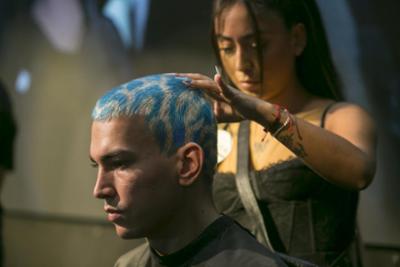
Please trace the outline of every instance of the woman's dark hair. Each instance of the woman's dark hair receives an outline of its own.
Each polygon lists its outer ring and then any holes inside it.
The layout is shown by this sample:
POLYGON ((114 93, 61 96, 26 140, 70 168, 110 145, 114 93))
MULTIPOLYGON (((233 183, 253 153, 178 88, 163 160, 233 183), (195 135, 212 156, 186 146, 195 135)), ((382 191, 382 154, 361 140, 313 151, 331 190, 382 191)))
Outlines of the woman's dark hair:
POLYGON ((297 74, 302 84, 311 94, 336 100, 342 100, 341 87, 341 83, 332 60, 328 44, 318 8, 314 0, 215 0, 213 7, 211 37, 212 43, 218 64, 222 66, 215 31, 215 20, 220 18, 223 11, 237 3, 242 3, 246 6, 253 24, 256 40, 258 52, 258 60, 262 69, 263 59, 263 51, 260 42, 260 34, 257 17, 262 11, 267 9, 275 11, 279 13, 283 19, 288 29, 297 24, 302 23, 306 29, 307 39, 307 44, 302 54, 297 57, 296 64, 297 74))

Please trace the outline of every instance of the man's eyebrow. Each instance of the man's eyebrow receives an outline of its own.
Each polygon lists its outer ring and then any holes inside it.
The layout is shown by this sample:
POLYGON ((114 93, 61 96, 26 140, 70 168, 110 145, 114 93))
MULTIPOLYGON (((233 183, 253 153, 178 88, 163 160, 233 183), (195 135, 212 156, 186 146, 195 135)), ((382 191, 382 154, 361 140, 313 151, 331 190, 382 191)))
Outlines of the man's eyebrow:
POLYGON ((102 162, 103 161, 112 160, 113 158, 124 157, 132 157, 136 154, 133 152, 128 150, 120 149, 119 149, 106 154, 101 157, 102 162))
MULTIPOLYGON (((118 149, 118 150, 113 151, 101 156, 100 158, 100 162, 105 162, 115 159, 113 158, 124 157, 135 157, 135 153, 131 151, 122 149, 118 149)), ((96 162, 90 155, 90 159, 93 163, 97 163, 96 162)))

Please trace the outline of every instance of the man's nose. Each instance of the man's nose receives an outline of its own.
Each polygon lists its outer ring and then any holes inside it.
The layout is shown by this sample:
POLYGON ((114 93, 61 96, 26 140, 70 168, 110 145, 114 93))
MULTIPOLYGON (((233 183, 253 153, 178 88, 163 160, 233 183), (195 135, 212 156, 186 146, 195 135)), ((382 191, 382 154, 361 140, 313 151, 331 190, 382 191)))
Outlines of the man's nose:
POLYGON ((115 190, 113 184, 113 180, 110 173, 105 172, 101 167, 100 169, 99 167, 97 176, 96 183, 93 190, 93 196, 100 199, 104 199, 113 197, 115 194, 115 190))

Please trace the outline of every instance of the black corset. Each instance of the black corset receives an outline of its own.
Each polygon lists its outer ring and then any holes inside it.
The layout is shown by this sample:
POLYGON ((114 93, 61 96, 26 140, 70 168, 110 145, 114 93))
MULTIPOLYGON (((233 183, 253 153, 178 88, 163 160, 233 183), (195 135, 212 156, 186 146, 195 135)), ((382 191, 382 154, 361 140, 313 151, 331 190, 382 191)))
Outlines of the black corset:
MULTIPOLYGON (((254 191, 268 231, 269 237, 274 248, 278 251, 309 260, 318 264, 325 266, 336 259, 340 254, 348 248, 349 244, 354 238, 356 214, 358 199, 358 192, 345 190, 326 181, 310 169, 299 158, 277 164, 270 168, 259 171, 251 171, 251 181, 254 189, 255 182, 258 189, 254 191)), ((232 217, 252 232, 256 232, 255 225, 249 219, 242 204, 236 188, 235 179, 233 173, 219 173, 215 175, 213 192, 215 204, 218 210, 232 217)))

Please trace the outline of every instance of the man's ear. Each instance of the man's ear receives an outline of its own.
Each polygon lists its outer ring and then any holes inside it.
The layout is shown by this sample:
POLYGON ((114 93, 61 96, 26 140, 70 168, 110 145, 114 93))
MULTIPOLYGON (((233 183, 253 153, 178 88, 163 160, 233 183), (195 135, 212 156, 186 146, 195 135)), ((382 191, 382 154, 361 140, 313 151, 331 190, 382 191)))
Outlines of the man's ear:
POLYGON ((183 186, 189 186, 193 184, 199 177, 203 166, 204 160, 204 153, 202 148, 197 144, 193 142, 189 142, 179 148, 176 154, 178 157, 178 170, 177 170, 179 178, 179 184, 183 186))
POLYGON ((297 23, 297 24, 293 26, 291 30, 292 44, 294 53, 296 56, 300 56, 305 48, 307 44, 307 33, 304 24, 301 23, 297 23))

